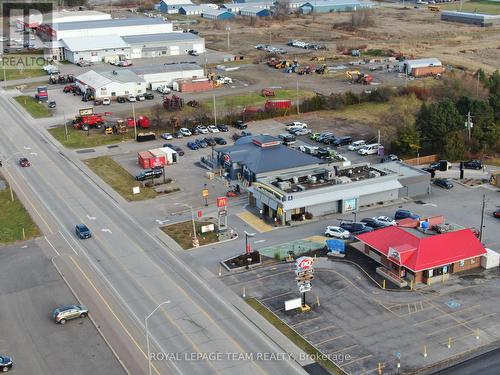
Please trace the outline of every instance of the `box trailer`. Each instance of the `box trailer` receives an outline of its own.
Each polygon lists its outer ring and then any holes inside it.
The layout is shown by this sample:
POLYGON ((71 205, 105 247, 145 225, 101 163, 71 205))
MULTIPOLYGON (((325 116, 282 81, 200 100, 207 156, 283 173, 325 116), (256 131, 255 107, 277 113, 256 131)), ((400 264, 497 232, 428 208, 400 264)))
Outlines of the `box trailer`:
POLYGON ((161 167, 165 165, 166 159, 165 161, 165 156, 161 155, 156 156, 149 151, 138 152, 138 164, 144 169, 149 169, 157 167, 161 167))
POLYGON ((270 99, 266 101, 264 106, 265 110, 283 109, 287 109, 292 107, 292 101, 287 99, 270 99))
POLYGON ((441 66, 430 66, 426 67, 421 67, 413 68, 411 72, 411 75, 415 77, 422 77, 435 75, 442 74, 444 70, 445 69, 441 66))

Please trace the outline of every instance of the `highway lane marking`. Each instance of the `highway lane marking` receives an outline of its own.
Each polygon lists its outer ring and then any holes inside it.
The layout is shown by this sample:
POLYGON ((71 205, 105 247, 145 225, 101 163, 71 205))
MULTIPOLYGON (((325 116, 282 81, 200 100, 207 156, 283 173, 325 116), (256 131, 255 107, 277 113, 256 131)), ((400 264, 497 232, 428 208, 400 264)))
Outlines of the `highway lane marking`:
POLYGON ((44 236, 44 237, 47 242, 51 247, 57 255, 57 256, 61 256, 61 255, 57 250, 48 239, 47 236, 44 236))
MULTIPOLYGON (((93 283, 87 275, 81 268, 78 263, 74 260, 72 256, 69 256, 70 259, 76 267, 84 277, 100 298, 106 306, 128 336, 137 348, 142 353, 144 357, 148 360, 148 356, 142 349, 135 339, 128 330, 124 324, 116 314, 107 301, 93 283)), ((152 364, 154 371, 159 375, 161 375, 157 368, 152 364)))
POLYGON ((108 232, 106 233, 112 234, 112 231, 110 229, 106 228, 103 228, 102 227, 101 232, 108 232))
POLYGON ((96 217, 94 216, 89 216, 88 214, 86 215, 89 220, 96 220, 96 217))
POLYGON ((163 220, 157 219, 155 220, 158 225, 163 225, 170 221, 169 219, 163 220))
POLYGON ((262 240, 264 239, 260 240, 254 241, 254 245, 255 244, 266 242, 266 240, 262 240))

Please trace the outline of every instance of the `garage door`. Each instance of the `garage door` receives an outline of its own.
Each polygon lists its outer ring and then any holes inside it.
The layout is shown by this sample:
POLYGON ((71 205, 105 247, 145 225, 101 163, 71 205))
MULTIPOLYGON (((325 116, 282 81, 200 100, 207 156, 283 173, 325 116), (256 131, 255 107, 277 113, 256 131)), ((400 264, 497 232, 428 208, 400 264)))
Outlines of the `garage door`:
POLYGON ((90 60, 92 62, 99 62, 100 60, 99 61, 99 57, 96 53, 95 55, 91 55, 90 60))
POLYGON ((140 58, 142 57, 142 51, 139 47, 139 49, 132 49, 131 54, 131 59, 140 58))
POLYGON ((179 50, 179 46, 172 46, 171 48, 170 46, 169 52, 170 50, 170 55, 178 55, 180 54, 179 50))

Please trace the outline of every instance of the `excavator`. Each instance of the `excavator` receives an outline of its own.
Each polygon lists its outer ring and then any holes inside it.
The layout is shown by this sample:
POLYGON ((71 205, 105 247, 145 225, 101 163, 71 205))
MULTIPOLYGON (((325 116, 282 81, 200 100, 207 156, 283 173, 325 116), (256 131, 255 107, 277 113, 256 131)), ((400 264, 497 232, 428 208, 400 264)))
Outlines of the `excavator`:
POLYGON ((348 79, 351 83, 361 83, 365 85, 369 84, 373 81, 373 77, 371 75, 358 71, 346 71, 346 75, 348 79))

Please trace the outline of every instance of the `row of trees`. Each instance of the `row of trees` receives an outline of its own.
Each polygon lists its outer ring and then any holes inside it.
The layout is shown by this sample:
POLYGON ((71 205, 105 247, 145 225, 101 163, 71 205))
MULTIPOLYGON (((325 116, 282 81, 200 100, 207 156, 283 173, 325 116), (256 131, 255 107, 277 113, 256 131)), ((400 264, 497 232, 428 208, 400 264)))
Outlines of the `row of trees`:
POLYGON ((394 151, 407 155, 415 155, 418 151, 422 154, 429 154, 436 153, 451 160, 459 160, 468 155, 500 152, 500 75, 497 71, 487 77, 483 72, 478 72, 472 88, 470 77, 462 80, 460 76, 452 77, 445 82, 441 91, 441 99, 429 103, 424 101, 413 123, 408 123, 398 129, 396 140, 392 144, 394 151), (472 126, 467 126, 469 114, 472 126))

